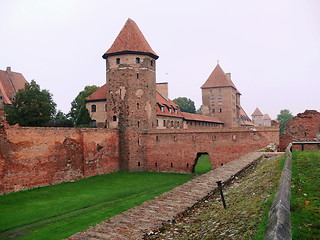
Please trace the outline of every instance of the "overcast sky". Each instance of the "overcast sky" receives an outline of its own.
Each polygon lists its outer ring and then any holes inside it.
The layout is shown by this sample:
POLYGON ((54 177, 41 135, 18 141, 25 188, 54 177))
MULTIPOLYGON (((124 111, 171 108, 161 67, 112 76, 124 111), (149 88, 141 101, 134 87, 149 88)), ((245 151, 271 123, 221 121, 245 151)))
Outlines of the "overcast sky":
POLYGON ((70 103, 86 85, 95 85, 102 86, 105 82, 105 63, 101 56, 111 45, 128 18, 134 19, 153 49, 160 57, 157 61, 157 82, 169 82, 169 95, 171 99, 182 96, 194 100, 198 109, 202 103, 200 87, 207 79, 219 60, 220 65, 225 72, 231 72, 232 80, 241 94, 241 104, 250 117, 257 106, 264 113, 268 113, 274 120, 281 109, 288 108, 294 115, 307 109, 320 110, 320 0, 269 0, 265 1, 249 0, 167 1, 93 0, 0 0, 0 69, 5 70, 7 66, 11 66, 12 70, 23 74, 28 81, 35 80, 41 87, 50 91, 59 109, 66 113, 70 110, 70 103))

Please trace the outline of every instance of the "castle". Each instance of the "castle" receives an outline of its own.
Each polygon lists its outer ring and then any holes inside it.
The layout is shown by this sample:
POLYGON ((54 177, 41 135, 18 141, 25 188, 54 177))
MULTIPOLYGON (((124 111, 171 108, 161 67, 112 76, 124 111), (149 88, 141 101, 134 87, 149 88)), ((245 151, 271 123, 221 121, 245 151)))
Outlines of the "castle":
POLYGON ((0 194, 41 186, 48 185, 121 170, 134 171, 154 171, 192 173, 200 155, 204 153, 208 154, 213 168, 220 166, 245 154, 262 148, 271 143, 279 144, 279 126, 259 127, 253 126, 240 104, 240 94, 231 80, 229 75, 224 73, 219 64, 202 87, 203 95, 203 115, 180 112, 179 106, 168 98, 168 85, 164 83, 156 84, 156 61, 159 57, 152 49, 133 20, 129 19, 109 49, 103 56, 106 62, 106 84, 100 88, 88 98, 86 106, 99 128, 47 128, 0 126, 0 194), (219 84, 214 83, 218 78, 219 84))

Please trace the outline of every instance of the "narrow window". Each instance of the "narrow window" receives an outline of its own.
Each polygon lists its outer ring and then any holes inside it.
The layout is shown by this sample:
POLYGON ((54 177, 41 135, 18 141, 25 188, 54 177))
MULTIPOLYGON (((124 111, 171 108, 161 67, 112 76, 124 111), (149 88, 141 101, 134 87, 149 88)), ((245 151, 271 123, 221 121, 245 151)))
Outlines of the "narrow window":
POLYGON ((96 112, 96 105, 92 105, 91 108, 91 112, 96 112))
POLYGON ((175 110, 175 114, 178 114, 178 110, 176 108, 175 110))
POLYGON ((212 94, 210 98, 213 99, 214 99, 214 95, 212 94))
POLYGON ((117 121, 117 116, 113 116, 113 121, 117 121))
POLYGON ((140 58, 137 57, 136 59, 136 63, 139 64, 140 62, 140 58))
POLYGON ((164 107, 162 106, 160 108, 162 113, 163 111, 164 113, 164 107))
POLYGON ((187 163, 186 167, 189 168, 189 163, 187 163))
POLYGON ((107 104, 105 104, 105 110, 107 113, 107 104))
POLYGON ((140 127, 140 122, 138 120, 137 125, 139 129, 140 127))
POLYGON ((163 125, 165 128, 166 124, 166 120, 163 120, 163 125))
POLYGON ((174 141, 177 141, 177 137, 175 135, 174 137, 174 141))
POLYGON ((140 161, 139 163, 138 161, 138 167, 142 166, 141 165, 140 161))
POLYGON ((120 58, 117 58, 116 60, 116 64, 120 64, 120 58))
POLYGON ((218 111, 220 114, 222 111, 221 107, 218 111))
POLYGON ((159 137, 157 135, 156 137, 156 141, 159 141, 159 137))
POLYGON ((174 125, 174 121, 171 121, 171 126, 173 129, 174 125))
POLYGON ((177 122, 177 126, 179 129, 180 125, 180 122, 178 120, 177 122))
POLYGON ((137 142, 140 147, 141 144, 141 140, 139 138, 137 142))
POLYGON ((137 109, 141 108, 140 107, 138 102, 137 105, 137 109))
POLYGON ((171 163, 171 168, 173 168, 173 163, 171 163))
POLYGON ((154 60, 150 60, 152 61, 150 63, 153 68, 154 65, 154 60))
POLYGON ((158 167, 157 161, 155 164, 155 167, 158 167))
POLYGON ((156 123, 157 128, 159 126, 159 122, 157 118, 156 123))
POLYGON ((169 107, 168 110, 169 108, 169 113, 172 113, 172 108, 169 107))
POLYGON ((139 73, 137 73, 137 79, 139 79, 139 73))

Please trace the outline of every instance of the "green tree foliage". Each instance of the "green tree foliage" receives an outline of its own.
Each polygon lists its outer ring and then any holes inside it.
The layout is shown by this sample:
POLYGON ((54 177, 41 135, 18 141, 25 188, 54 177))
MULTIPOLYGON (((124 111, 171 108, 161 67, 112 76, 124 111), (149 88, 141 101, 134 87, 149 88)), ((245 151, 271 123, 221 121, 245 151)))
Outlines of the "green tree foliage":
POLYGON ((174 102, 179 106, 181 111, 183 112, 194 113, 196 112, 195 104, 192 100, 185 97, 180 97, 176 98, 172 101, 174 102))
POLYGON ((73 127, 73 123, 71 119, 68 118, 66 114, 59 110, 55 115, 53 120, 51 121, 47 124, 44 126, 53 127, 73 127))
POLYGON ((5 105, 4 110, 6 114, 6 119, 10 125, 17 124, 17 123, 21 126, 43 126, 50 121, 53 117, 55 113, 56 109, 55 110, 56 105, 53 101, 52 96, 48 90, 41 90, 39 85, 33 80, 31 82, 26 84, 24 89, 20 89, 17 93, 14 100, 12 101, 12 105, 5 105))
POLYGON ((291 112, 287 109, 284 109, 279 112, 281 113, 277 115, 277 120, 281 122, 280 131, 281 134, 285 132, 285 128, 287 123, 293 116, 291 112))
POLYGON ((84 125, 88 124, 91 120, 89 113, 86 108, 85 105, 85 99, 88 97, 100 87, 93 85, 91 86, 86 86, 83 91, 80 92, 72 102, 71 105, 71 109, 68 115, 72 120, 74 124, 78 126, 80 125, 84 125))

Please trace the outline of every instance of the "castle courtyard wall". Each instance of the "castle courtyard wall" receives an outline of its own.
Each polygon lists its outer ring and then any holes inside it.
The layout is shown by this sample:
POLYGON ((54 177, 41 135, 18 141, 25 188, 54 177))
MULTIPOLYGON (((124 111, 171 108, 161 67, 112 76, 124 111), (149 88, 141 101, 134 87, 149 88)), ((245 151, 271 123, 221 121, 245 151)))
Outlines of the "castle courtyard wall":
POLYGON ((179 172, 186 173, 192 173, 198 157, 201 153, 208 153, 210 158, 213 169, 226 163, 230 162, 247 153, 255 151, 265 147, 271 143, 279 144, 279 127, 241 127, 237 128, 214 128, 188 131, 184 129, 167 131, 165 130, 156 130, 144 134, 141 144, 145 145, 146 161, 142 162, 138 159, 131 162, 131 170, 137 170, 146 169, 150 171, 179 172), (148 165, 143 166, 143 162, 148 165))
POLYGON ((15 191, 54 184, 68 181, 72 181, 81 178, 117 171, 119 170, 119 142, 118 131, 114 130, 98 129, 57 128, 46 128, 10 127, 8 128, 1 128, 0 133, 0 194, 15 191))

